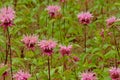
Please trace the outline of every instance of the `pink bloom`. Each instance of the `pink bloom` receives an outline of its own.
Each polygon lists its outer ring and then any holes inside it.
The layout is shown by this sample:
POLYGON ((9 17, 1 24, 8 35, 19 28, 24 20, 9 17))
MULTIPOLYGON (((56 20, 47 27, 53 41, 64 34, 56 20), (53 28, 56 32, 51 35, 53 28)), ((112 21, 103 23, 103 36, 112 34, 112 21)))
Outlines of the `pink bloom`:
POLYGON ((20 70, 21 71, 19 71, 12 77, 15 78, 17 80, 28 80, 29 77, 30 79, 31 75, 29 73, 25 72, 24 72, 20 70))
POLYGON ((66 46, 62 46, 61 44, 60 48, 60 52, 62 56, 66 55, 70 55, 72 47, 72 45, 66 46))
POLYGON ((104 38, 104 34, 105 30, 104 31, 103 27, 100 33, 100 35, 103 39, 104 38))
POLYGON ((3 74, 3 76, 7 76, 8 75, 8 71, 5 71, 3 74))
POLYGON ((77 62, 79 61, 79 57, 75 56, 74 55, 73 59, 76 63, 77 62))
POLYGON ((60 0, 60 2, 64 3, 66 1, 64 0, 60 0))
POLYGON ((92 14, 89 13, 91 12, 83 12, 78 14, 78 18, 79 22, 86 25, 90 23, 91 21, 92 16, 93 18, 92 14))
POLYGON ((116 22, 117 21, 116 17, 113 16, 113 17, 107 19, 106 21, 108 28, 111 28, 109 26, 116 22))
POLYGON ((53 53, 53 50, 56 46, 56 42, 55 42, 51 40, 43 40, 39 42, 38 45, 42 50, 43 52, 49 56, 53 53))
POLYGON ((109 70, 110 76, 112 80, 120 80, 120 68, 116 68, 114 67, 109 70))
POLYGON ((26 37, 25 35, 21 41, 25 44, 28 49, 34 50, 35 46, 35 45, 38 41, 38 36, 34 35, 30 35, 30 36, 27 35, 26 37))
POLYGON ((53 18, 59 15, 61 9, 60 6, 58 6, 54 5, 56 6, 52 5, 50 6, 49 7, 48 5, 47 10, 51 18, 52 17, 53 18))
POLYGON ((85 72, 81 74, 81 80, 97 80, 96 74, 92 72, 85 72))
POLYGON ((5 7, 1 9, 0 10, 0 18, 1 26, 3 26, 6 31, 6 28, 13 25, 13 21, 15 17, 15 11, 10 7, 5 7))

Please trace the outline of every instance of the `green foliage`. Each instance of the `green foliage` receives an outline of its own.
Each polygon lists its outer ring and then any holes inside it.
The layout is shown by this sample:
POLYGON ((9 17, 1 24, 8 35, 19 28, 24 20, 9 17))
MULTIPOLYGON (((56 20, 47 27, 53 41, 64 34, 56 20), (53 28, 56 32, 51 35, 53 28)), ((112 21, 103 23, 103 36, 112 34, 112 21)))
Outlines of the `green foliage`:
MULTIPOLYGON (((30 80, 42 80, 48 80, 48 69, 47 56, 44 56, 42 52, 37 45, 34 51, 27 49, 21 41, 23 35, 29 35, 34 34, 39 35, 39 41, 43 39, 53 39, 57 41, 58 45, 56 49, 55 50, 50 63, 51 63, 51 76, 52 80, 80 80, 80 74, 85 71, 87 70, 91 70, 97 73, 98 79, 99 80, 111 80, 109 76, 109 68, 115 64, 114 59, 116 54, 117 56, 118 63, 120 61, 120 57, 116 49, 116 45, 115 43, 113 34, 109 35, 108 36, 108 32, 112 32, 112 28, 108 29, 106 25, 106 19, 112 16, 120 17, 120 5, 119 0, 66 0, 65 5, 64 7, 64 3, 60 3, 60 0, 49 0, 49 4, 47 0, 1 0, 0 3, 0 9, 4 6, 11 6, 15 9, 16 13, 16 16, 14 22, 14 26, 10 27, 9 29, 11 37, 12 57, 12 61, 13 73, 15 73, 19 70, 24 70, 30 72, 32 76, 31 76, 30 80), (87 43, 86 41, 87 46, 86 53, 84 51, 84 40, 85 42, 84 30, 85 26, 79 23, 77 18, 77 14, 80 12, 86 11, 86 9, 92 13, 93 14, 93 18, 90 25, 86 26, 87 28, 87 43), (48 13, 45 8, 49 5, 57 5, 61 6, 61 16, 62 17, 53 19, 49 17, 48 13), (59 51, 59 45, 62 45, 61 44, 65 45, 69 45, 70 43, 73 47, 72 52, 72 54, 64 59, 61 55, 59 51), (100 33, 102 28, 105 30, 104 37, 100 36, 100 33), (77 56, 80 60, 76 63, 73 59, 73 56, 77 56), (66 61, 67 68, 65 71, 63 68, 63 62, 66 61), (87 6, 85 5, 85 1, 88 1, 87 6), (53 33, 52 31, 53 28, 53 33)), ((5 36, 6 34, 2 27, 0 27, 0 63, 4 63, 6 55, 6 43, 7 41, 5 36)), ((120 31, 119 24, 120 26, 120 22, 118 21, 113 25, 115 28, 115 33, 118 46, 119 48, 120 39, 119 35, 120 31)), ((0 77, 6 71, 8 67, 6 66, 2 68, 0 68, 0 77)), ((10 64, 10 61, 8 61, 8 64, 10 64)), ((10 75, 6 76, 9 78, 10 75)))

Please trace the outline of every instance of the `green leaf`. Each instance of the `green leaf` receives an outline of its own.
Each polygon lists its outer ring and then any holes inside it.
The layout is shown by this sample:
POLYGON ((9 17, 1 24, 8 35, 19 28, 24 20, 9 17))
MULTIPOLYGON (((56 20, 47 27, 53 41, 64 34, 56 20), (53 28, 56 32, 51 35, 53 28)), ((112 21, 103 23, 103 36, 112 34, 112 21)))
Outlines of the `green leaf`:
POLYGON ((0 75, 1 77, 6 70, 7 70, 8 66, 3 66, 5 67, 0 68, 0 75))
POLYGON ((112 58, 113 58, 116 53, 116 51, 114 50, 110 50, 109 52, 105 54, 105 59, 112 58))

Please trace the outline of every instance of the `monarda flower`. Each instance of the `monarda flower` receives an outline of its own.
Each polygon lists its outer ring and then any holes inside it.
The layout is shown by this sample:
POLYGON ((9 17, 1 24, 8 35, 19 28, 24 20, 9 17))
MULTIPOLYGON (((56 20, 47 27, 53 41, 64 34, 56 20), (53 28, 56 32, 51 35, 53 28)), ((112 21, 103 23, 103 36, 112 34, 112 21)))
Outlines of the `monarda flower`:
POLYGON ((92 16, 93 18, 92 14, 89 13, 91 12, 83 12, 78 14, 78 19, 80 23, 86 25, 90 23, 91 21, 92 16))
POLYGON ((60 52, 62 56, 67 55, 69 56, 71 52, 72 46, 73 45, 66 46, 62 46, 61 44, 60 48, 60 52))
POLYGON ((60 2, 64 3, 66 1, 64 0, 60 0, 60 2))
POLYGON ((56 46, 56 42, 52 40, 43 40, 39 42, 38 45, 40 47, 44 54, 48 55, 49 57, 53 52, 53 50, 56 46))
POLYGON ((73 56, 73 58, 74 62, 78 62, 79 61, 79 57, 75 56, 73 56))
POLYGON ((92 72, 85 72, 81 74, 81 80, 97 80, 96 74, 92 72))
POLYGON ((113 17, 108 18, 106 21, 107 27, 110 28, 112 24, 113 24, 117 21, 116 17, 113 16, 113 17))
POLYGON ((35 48, 35 46, 38 41, 38 36, 34 35, 29 35, 31 36, 26 35, 26 37, 25 35, 21 41, 25 44, 25 46, 29 49, 34 50, 35 48))
POLYGON ((112 67, 109 71, 111 79, 114 80, 120 80, 120 68, 112 67))
POLYGON ((54 5, 50 5, 52 6, 48 6, 47 9, 48 12, 51 18, 55 18, 55 17, 59 16, 61 8, 59 7, 61 6, 54 5))
POLYGON ((21 71, 19 71, 15 74, 14 74, 13 78, 16 80, 28 80, 31 76, 29 73, 25 72, 24 72, 20 70, 21 71))
POLYGON ((13 21, 15 17, 15 11, 10 7, 3 7, 5 8, 1 8, 0 11, 0 22, 1 22, 0 26, 3 26, 5 31, 7 28, 7 27, 13 26, 11 25, 13 25, 13 21))

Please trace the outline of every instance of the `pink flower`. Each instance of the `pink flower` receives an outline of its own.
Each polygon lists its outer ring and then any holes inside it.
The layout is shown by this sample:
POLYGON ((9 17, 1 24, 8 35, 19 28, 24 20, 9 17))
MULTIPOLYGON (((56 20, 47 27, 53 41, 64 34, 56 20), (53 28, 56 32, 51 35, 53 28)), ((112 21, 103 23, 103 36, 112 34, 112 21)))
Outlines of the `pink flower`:
POLYGON ((5 71, 2 76, 4 76, 4 77, 8 75, 8 71, 5 71))
POLYGON ((116 17, 113 16, 113 17, 108 18, 106 21, 108 28, 110 28, 110 24, 111 25, 117 21, 116 17))
POLYGON ((76 63, 77 62, 79 61, 79 57, 75 56, 74 55, 73 59, 76 63))
POLYGON ((91 21, 92 16, 93 18, 92 14, 89 13, 91 12, 83 12, 78 14, 78 18, 79 22, 85 25, 89 24, 91 21))
POLYGON ((66 55, 70 55, 72 47, 72 45, 66 46, 62 46, 61 44, 60 48, 60 52, 62 56, 66 55))
POLYGON ((38 45, 46 55, 50 56, 53 52, 53 50, 56 46, 56 42, 51 40, 43 40, 39 42, 38 45))
POLYGON ((60 0, 60 2, 64 3, 66 1, 64 0, 60 0))
POLYGON ((5 27, 4 28, 5 31, 6 29, 6 28, 13 25, 13 21, 15 17, 15 11, 10 7, 3 7, 5 8, 1 8, 0 11, 0 18, 1 26, 5 27))
POLYGON ((31 75, 29 73, 25 72, 24 72, 20 70, 21 71, 19 71, 12 77, 15 78, 17 80, 28 80, 29 77, 30 79, 31 75))
POLYGON ((120 80, 120 68, 112 67, 109 71, 111 79, 114 80, 120 80))
POLYGON ((56 6, 52 5, 50 6, 49 7, 48 5, 47 10, 51 18, 52 17, 53 18, 59 15, 60 14, 60 10, 61 10, 60 6, 54 5, 56 6))
POLYGON ((92 72, 85 72, 81 74, 81 80, 97 80, 96 74, 92 72))
POLYGON ((28 49, 34 50, 35 46, 35 45, 38 41, 38 36, 34 35, 29 35, 31 36, 26 35, 26 37, 25 35, 21 41, 25 44, 28 49))

